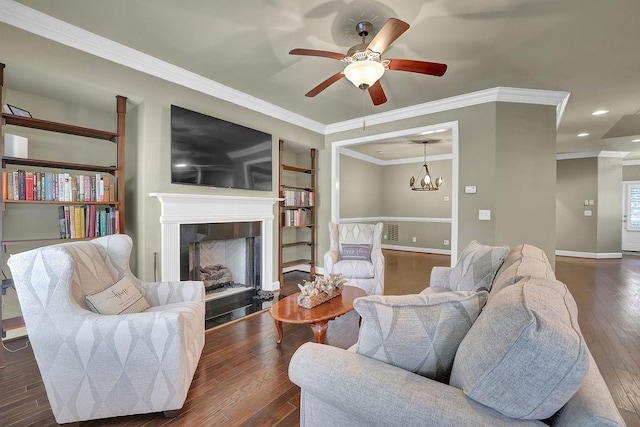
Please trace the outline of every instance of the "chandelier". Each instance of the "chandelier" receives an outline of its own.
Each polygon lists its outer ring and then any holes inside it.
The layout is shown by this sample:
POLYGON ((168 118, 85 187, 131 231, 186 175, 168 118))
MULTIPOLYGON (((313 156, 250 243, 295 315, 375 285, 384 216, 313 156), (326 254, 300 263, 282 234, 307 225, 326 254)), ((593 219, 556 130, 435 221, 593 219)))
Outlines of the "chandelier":
POLYGON ((410 180, 410 184, 411 190, 416 191, 434 191, 439 189, 443 182, 442 176, 438 176, 435 180, 432 180, 427 164, 426 157, 426 147, 429 141, 423 141, 424 149, 424 163, 417 174, 417 178, 412 176, 410 180))

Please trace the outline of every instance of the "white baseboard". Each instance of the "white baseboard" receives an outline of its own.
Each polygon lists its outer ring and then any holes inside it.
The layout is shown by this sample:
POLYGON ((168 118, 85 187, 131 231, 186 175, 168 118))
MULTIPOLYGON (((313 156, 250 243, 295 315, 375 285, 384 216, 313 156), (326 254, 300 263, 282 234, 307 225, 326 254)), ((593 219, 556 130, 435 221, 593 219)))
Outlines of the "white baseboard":
POLYGON ((580 258, 603 259, 615 259, 622 258, 622 253, 595 253, 572 251, 556 250, 555 253, 558 256, 575 257, 580 258))
POLYGON ((451 251, 444 249, 438 249, 428 248, 414 247, 397 245, 381 244, 382 249, 405 251, 411 252, 428 253, 446 255, 451 255, 451 251))

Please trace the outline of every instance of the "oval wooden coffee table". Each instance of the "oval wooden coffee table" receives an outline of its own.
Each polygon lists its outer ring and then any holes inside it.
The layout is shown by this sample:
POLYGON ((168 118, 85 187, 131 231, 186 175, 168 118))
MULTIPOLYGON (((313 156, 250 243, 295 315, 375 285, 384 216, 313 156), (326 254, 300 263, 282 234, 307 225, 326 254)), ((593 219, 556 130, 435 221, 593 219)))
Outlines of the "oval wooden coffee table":
POLYGON ((366 292, 360 288, 349 286, 344 286, 341 295, 321 304, 309 309, 305 308, 299 306, 297 300, 299 293, 291 295, 280 300, 271 307, 270 313, 274 320, 279 336, 277 344, 281 343, 283 339, 283 327, 282 323, 303 324, 309 324, 314 334, 315 342, 324 344, 329 321, 347 313, 353 309, 353 302, 355 298, 366 296, 366 292))

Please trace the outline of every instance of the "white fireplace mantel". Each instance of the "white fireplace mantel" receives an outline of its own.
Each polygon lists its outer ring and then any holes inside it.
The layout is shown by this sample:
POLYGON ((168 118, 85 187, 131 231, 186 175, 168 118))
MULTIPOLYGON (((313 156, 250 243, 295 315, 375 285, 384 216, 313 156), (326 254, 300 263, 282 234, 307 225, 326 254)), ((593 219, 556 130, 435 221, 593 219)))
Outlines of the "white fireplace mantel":
POLYGON ((280 283, 272 281, 273 275, 273 236, 274 205, 279 199, 275 198, 169 193, 150 193, 151 197, 155 197, 161 202, 161 214, 159 220, 161 224, 161 281, 180 281, 180 224, 195 224, 261 221, 262 249, 262 290, 276 290, 280 283))

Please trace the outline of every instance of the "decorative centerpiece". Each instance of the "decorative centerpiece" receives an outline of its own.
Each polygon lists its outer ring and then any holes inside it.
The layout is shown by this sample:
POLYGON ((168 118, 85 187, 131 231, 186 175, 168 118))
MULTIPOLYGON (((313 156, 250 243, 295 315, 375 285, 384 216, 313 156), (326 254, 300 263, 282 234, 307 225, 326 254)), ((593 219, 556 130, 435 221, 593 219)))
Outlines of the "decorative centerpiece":
POLYGON ((326 302, 335 297, 341 295, 343 286, 346 281, 340 274, 336 275, 332 274, 327 278, 323 278, 316 276, 315 280, 311 282, 305 280, 302 284, 297 284, 301 292, 298 296, 298 304, 304 308, 311 308, 320 304, 326 302))

